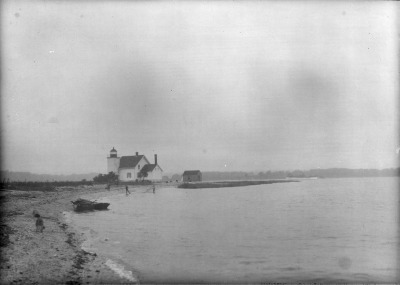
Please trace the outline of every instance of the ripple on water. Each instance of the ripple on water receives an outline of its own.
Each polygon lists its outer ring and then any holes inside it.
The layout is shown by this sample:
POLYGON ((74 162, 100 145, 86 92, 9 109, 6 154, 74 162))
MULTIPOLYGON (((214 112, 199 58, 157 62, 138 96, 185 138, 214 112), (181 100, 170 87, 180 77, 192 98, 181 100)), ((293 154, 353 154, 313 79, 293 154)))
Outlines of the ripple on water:
POLYGON ((267 262, 263 260, 259 260, 257 261, 242 261, 238 263, 240 264, 247 265, 262 264, 263 264, 267 262))
POLYGON ((132 272, 128 270, 126 270, 124 266, 115 262, 110 259, 108 259, 105 264, 112 270, 116 273, 121 277, 126 279, 132 282, 137 282, 136 278, 134 277, 132 272))

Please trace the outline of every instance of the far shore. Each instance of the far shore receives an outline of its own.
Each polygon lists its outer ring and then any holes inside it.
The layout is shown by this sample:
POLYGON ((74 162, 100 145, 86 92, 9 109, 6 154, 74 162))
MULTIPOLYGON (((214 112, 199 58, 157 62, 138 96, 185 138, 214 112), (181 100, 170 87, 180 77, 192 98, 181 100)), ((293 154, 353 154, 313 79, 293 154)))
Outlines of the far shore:
MULTIPOLYGON (((84 196, 89 197, 93 194, 98 197, 116 194, 125 193, 125 187, 113 187, 108 191, 103 184, 93 186, 69 187, 57 187, 55 191, 33 191, 9 190, 5 189, 0 191, 1 206, 1 247, 0 284, 61 284, 95 284, 100 283, 123 284, 134 284, 138 282, 137 277, 133 276, 134 281, 120 277, 106 265, 106 257, 84 251, 81 247, 85 239, 85 235, 66 221, 64 213, 73 210, 71 201, 84 196), (32 214, 33 210, 39 211, 43 219, 45 227, 43 233, 35 232, 35 219, 32 214)), ((146 191, 147 186, 129 187, 130 193, 146 191)))

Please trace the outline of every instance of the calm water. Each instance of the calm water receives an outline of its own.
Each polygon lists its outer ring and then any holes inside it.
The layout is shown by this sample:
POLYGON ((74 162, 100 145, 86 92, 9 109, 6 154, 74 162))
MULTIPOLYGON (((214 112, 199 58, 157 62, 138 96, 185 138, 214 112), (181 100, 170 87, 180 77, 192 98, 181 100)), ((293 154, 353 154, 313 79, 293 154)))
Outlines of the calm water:
POLYGON ((192 282, 271 282, 275 281, 286 282, 306 281, 317 282, 393 282, 397 280, 399 233, 398 229, 399 183, 397 178, 354 178, 348 179, 333 179, 305 180, 298 183, 287 183, 231 188, 207 189, 186 189, 168 188, 158 189, 156 195, 151 192, 135 193, 127 197, 123 193, 101 199, 111 203, 109 211, 72 215, 72 222, 84 230, 91 230, 92 249, 137 272, 142 282, 177 282, 181 281, 192 282))

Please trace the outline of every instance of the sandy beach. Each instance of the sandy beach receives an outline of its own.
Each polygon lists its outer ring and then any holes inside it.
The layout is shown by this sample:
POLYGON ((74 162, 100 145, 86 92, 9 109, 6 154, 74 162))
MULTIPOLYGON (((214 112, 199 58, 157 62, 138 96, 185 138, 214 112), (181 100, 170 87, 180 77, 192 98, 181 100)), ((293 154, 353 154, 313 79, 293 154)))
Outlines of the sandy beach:
MULTIPOLYGON (((94 253, 90 253, 82 250, 81 246, 85 239, 84 233, 80 232, 67 222, 64 213, 73 210, 71 201, 80 197, 96 193, 97 196, 117 194, 124 190, 121 186, 107 191, 103 185, 99 186, 73 187, 60 187, 54 192, 6 190, 0 191, 2 206, 2 228, 1 267, 0 284, 50 284, 59 283, 74 284, 115 283, 133 284, 138 283, 137 278, 133 281, 122 277, 117 274, 106 265, 107 259, 94 253), (43 217, 45 228, 42 234, 35 231, 35 219, 32 214, 33 210, 37 210, 43 217)), ((131 193, 141 188, 130 188, 131 193)))

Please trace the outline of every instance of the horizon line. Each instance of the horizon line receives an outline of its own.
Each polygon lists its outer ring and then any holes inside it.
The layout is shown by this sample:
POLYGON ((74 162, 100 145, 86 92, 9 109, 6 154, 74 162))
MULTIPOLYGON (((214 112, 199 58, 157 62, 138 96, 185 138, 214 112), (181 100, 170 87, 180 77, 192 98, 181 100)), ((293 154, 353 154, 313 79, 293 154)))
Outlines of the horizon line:
MULTIPOLYGON (((274 172, 288 172, 299 171, 322 170, 340 169, 353 170, 379 170, 396 169, 400 169, 400 166, 393 166, 395 167, 375 168, 357 168, 337 167, 333 167, 323 168, 319 167, 306 169, 288 169, 284 170, 282 169, 270 170, 272 169, 266 170, 255 170, 251 171, 241 170, 231 170, 227 171, 215 170, 199 170, 204 173, 208 172, 229 173, 237 172, 250 173, 269 172, 267 171, 274 172)), ((17 170, 19 171, 13 170, 1 169, 0 171, 3 172, 26 173, 37 175, 43 175, 66 176, 78 175, 99 174, 108 174, 106 173, 96 172, 76 173, 62 174, 64 173, 59 174, 53 173, 36 173, 36 172, 17 170)), ((178 174, 178 171, 169 171, 165 174, 178 174)), ((185 170, 179 171, 183 173, 185 170)))

